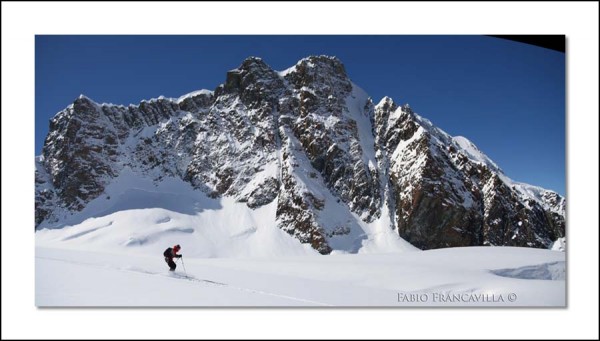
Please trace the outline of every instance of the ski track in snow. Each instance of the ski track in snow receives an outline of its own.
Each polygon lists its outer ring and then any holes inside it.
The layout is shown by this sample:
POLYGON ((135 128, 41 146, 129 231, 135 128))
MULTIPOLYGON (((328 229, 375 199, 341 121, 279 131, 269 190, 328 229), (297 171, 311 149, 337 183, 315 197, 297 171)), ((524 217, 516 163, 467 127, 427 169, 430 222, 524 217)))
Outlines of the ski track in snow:
POLYGON ((477 295, 515 293, 519 298, 516 302, 492 303, 480 302, 475 305, 548 306, 565 306, 565 253, 547 250, 507 247, 475 247, 444 249, 398 254, 363 254, 320 256, 286 256, 263 258, 216 258, 186 257, 185 264, 180 261, 176 273, 169 272, 162 258, 136 249, 94 251, 87 248, 51 248, 40 246, 36 248, 36 306, 189 306, 203 307, 220 306, 340 306, 359 307, 446 305, 438 302, 399 302, 396 297, 400 292, 408 294, 477 295))
POLYGON ((205 279, 200 279, 187 274, 173 273, 168 273, 154 272, 141 269, 137 269, 132 267, 127 268, 113 267, 107 265, 103 265, 84 262, 67 260, 49 257, 42 257, 36 256, 36 259, 40 259, 61 262, 78 265, 108 269, 118 271, 142 274, 151 275, 157 275, 177 280, 185 280, 196 283, 203 284, 225 287, 232 289, 254 294, 271 296, 300 302, 310 304, 322 306, 332 306, 332 305, 324 303, 306 299, 268 292, 260 290, 245 288, 224 283, 205 279))

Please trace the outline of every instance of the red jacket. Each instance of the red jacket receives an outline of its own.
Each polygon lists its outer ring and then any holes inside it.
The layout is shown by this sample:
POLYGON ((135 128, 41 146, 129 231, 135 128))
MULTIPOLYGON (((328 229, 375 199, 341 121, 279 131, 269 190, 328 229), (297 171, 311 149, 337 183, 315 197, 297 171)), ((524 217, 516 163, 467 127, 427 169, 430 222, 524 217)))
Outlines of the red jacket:
POLYGON ((166 249, 163 254, 166 258, 168 258, 172 260, 174 258, 181 258, 181 255, 179 255, 176 253, 180 250, 178 248, 177 250, 175 249, 170 247, 166 249))

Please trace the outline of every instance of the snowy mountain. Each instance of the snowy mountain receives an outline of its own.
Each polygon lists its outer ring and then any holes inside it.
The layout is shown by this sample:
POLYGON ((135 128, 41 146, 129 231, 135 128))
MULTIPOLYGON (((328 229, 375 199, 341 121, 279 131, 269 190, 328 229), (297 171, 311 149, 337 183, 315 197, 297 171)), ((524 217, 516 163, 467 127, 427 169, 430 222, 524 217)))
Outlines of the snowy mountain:
MULTIPOLYGON (((275 71, 259 58, 249 57, 236 69, 227 72, 225 82, 212 91, 201 90, 176 98, 161 97, 129 106, 97 103, 82 95, 53 118, 41 155, 36 158, 35 230, 81 224, 82 236, 97 230, 93 225, 105 216, 117 217, 122 211, 152 209, 147 212, 159 220, 144 221, 144 211, 135 211, 136 220, 127 215, 126 224, 159 226, 161 219, 181 219, 170 232, 196 235, 196 242, 204 245, 203 251, 215 255, 224 254, 219 245, 235 243, 241 235, 250 253, 269 254, 269 250, 256 251, 263 245, 293 250, 292 254, 313 253, 389 251, 411 249, 411 244, 422 249, 462 246, 493 245, 551 248, 557 239, 564 244, 565 228, 565 199, 555 192, 513 181, 491 160, 464 137, 452 137, 415 112, 407 105, 398 105, 388 96, 375 105, 369 96, 350 80, 341 61, 334 57, 311 55, 285 71, 275 71), (278 242, 264 243, 265 238, 278 242)), ((153 234, 147 231, 142 238, 127 229, 115 230, 112 239, 103 234, 101 240, 130 245, 149 243, 153 234)))

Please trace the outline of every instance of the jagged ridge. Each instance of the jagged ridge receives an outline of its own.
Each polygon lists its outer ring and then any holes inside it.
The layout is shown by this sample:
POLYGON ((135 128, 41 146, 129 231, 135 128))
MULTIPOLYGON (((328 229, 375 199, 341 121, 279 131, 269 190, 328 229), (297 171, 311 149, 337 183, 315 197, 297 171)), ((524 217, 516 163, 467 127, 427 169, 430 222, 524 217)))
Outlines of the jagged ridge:
POLYGON ((324 254, 337 248, 356 253, 370 234, 393 232, 422 249, 470 245, 509 245, 545 247, 564 235, 564 199, 552 191, 514 182, 504 175, 501 169, 464 137, 451 137, 412 111, 408 105, 399 106, 388 96, 375 105, 363 91, 351 82, 341 61, 330 56, 311 56, 282 72, 274 71, 261 58, 249 57, 236 69, 227 72, 226 80, 213 91, 201 90, 175 99, 162 97, 130 106, 99 104, 82 95, 52 119, 41 157, 36 158, 36 227, 55 225, 102 195, 106 186, 126 168, 158 182, 165 177, 179 177, 211 197, 230 196, 254 209, 277 200, 277 222, 281 229, 324 254))

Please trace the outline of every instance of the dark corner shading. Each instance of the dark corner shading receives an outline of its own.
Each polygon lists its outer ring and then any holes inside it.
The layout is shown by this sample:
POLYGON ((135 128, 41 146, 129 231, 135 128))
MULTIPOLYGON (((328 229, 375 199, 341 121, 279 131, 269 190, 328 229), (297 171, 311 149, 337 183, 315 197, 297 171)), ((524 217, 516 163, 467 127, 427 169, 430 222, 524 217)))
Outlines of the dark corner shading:
POLYGON ((490 37, 494 37, 504 39, 520 42, 528 44, 542 47, 560 52, 565 53, 566 49, 566 39, 565 35, 489 35, 490 37))

